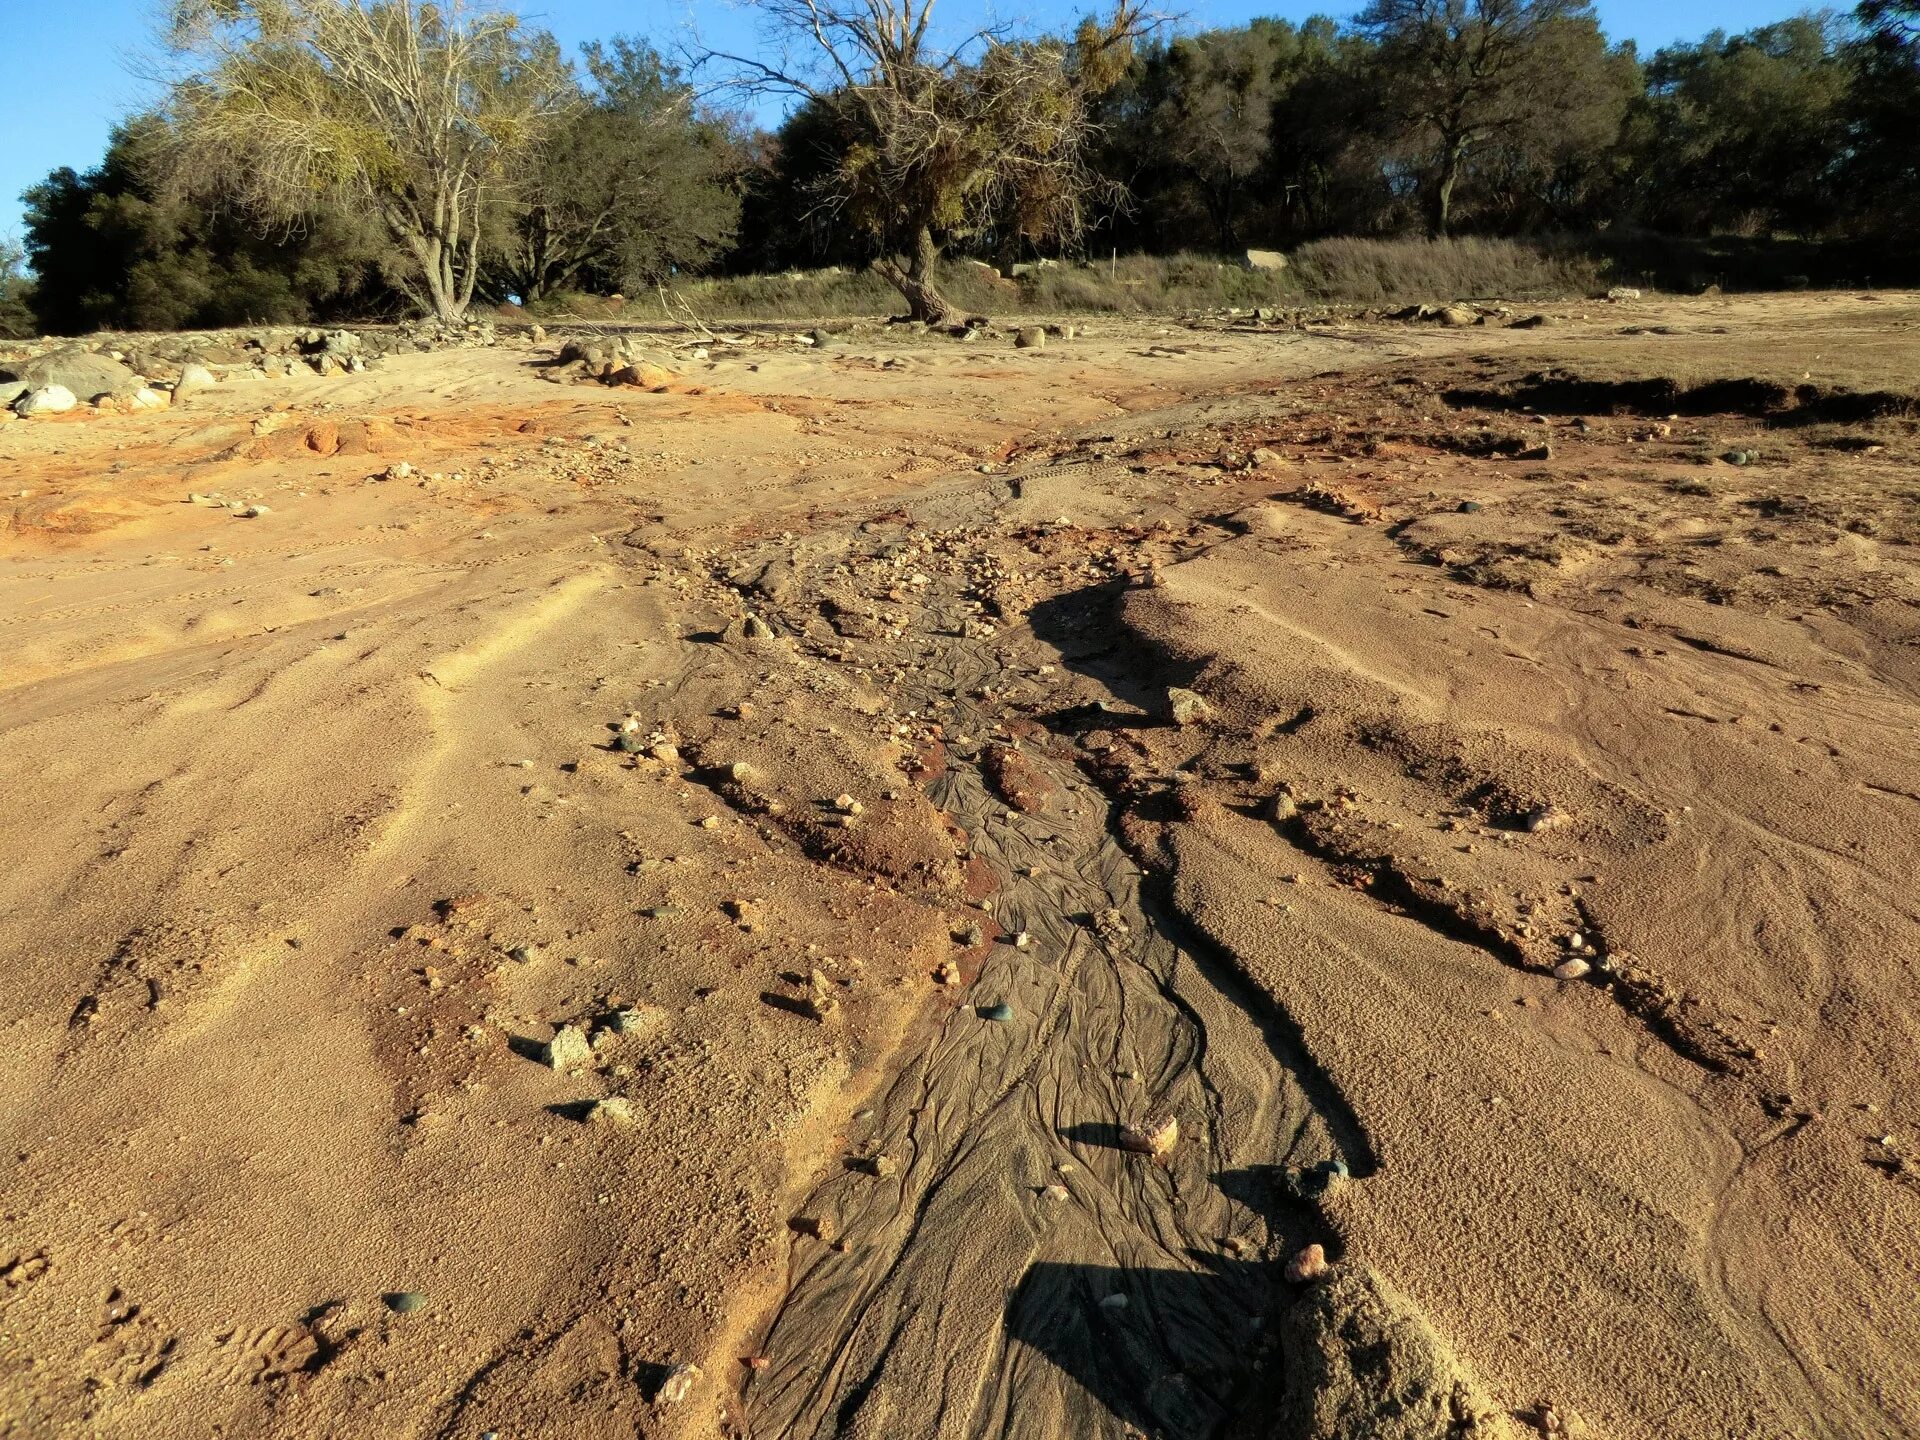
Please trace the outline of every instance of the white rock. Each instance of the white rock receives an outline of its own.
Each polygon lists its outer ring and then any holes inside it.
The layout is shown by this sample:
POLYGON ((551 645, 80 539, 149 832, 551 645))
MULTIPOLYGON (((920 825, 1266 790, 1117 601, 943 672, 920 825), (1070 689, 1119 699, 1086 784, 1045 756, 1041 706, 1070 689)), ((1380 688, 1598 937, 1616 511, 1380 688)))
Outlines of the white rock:
POLYGON ((16 401, 14 407, 15 412, 24 417, 65 413, 77 407, 78 400, 70 390, 61 385, 49 385, 29 392, 16 401))

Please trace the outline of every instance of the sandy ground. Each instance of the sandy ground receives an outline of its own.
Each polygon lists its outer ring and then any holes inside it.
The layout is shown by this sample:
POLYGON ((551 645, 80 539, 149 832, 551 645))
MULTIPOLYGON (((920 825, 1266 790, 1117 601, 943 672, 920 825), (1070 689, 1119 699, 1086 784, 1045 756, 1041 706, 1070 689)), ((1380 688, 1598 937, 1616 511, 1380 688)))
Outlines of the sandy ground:
POLYGON ((1285 332, 1113 322, 1041 350, 857 331, 818 351, 773 334, 692 367, 669 393, 547 383, 531 347, 396 357, 364 376, 226 384, 167 412, 0 425, 0 729, 8 786, 0 886, 0 1434, 11 1436, 1328 1436, 1891 1437, 1920 1433, 1920 1193, 1915 1166, 1920 839, 1920 299, 1895 294, 1558 305, 1542 329, 1350 325, 1285 332), (1157 1158, 1126 1146, 1172 1117, 1179 1137, 1157 1158), (1303 1284, 1284 1271, 1312 1243, 1333 1267, 1303 1284))

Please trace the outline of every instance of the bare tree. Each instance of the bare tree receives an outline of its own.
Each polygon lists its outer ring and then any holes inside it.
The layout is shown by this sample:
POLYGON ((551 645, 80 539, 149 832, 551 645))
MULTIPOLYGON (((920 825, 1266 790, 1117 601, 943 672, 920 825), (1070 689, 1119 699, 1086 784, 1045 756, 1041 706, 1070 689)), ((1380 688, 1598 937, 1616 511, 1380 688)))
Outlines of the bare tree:
POLYGON ((551 37, 523 32, 514 15, 468 8, 458 0, 180 0, 169 38, 188 71, 174 86, 171 106, 182 176, 221 189, 267 223, 291 224, 329 198, 376 213, 412 262, 420 299, 441 320, 461 319, 473 298, 491 208, 501 197, 513 163, 575 95, 551 37))
POLYGON ((906 298, 913 318, 938 322, 951 312, 936 283, 942 243, 995 223, 1015 226, 1035 240, 1073 238, 1085 227, 1088 198, 1101 186, 1087 159, 1094 128, 1088 102, 1120 79, 1135 40, 1146 28, 1137 0, 1118 0, 1107 19, 1085 21, 1073 38, 1015 39, 1002 32, 975 31, 950 44, 933 38, 934 0, 756 0, 774 61, 708 50, 702 63, 727 67, 735 85, 797 97, 830 118, 838 148, 820 199, 876 245, 875 269, 906 298))
POLYGON ((1378 41, 1387 104, 1411 130, 1431 143, 1427 204, 1430 231, 1444 237, 1451 223, 1453 196, 1473 148, 1490 136, 1521 129, 1568 100, 1564 92, 1571 76, 1557 71, 1554 42, 1578 23, 1598 32, 1588 0, 1371 0, 1355 22, 1378 41))

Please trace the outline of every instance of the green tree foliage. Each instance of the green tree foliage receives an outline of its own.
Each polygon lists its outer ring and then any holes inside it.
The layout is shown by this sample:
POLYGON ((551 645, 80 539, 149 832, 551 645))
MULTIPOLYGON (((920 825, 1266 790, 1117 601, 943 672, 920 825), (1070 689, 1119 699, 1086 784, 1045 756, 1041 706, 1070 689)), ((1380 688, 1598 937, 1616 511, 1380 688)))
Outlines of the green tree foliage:
POLYGON ((173 93, 177 163, 189 182, 205 188, 217 184, 264 223, 284 224, 321 205, 369 212, 381 220, 410 264, 402 280, 443 321, 464 317, 482 273, 484 245, 498 229, 512 174, 576 95, 552 37, 522 29, 516 16, 443 0, 178 0, 171 39, 190 71, 173 93))
POLYGON ((616 37, 609 45, 589 44, 582 55, 589 86, 579 105, 555 125, 530 156, 521 181, 519 205, 495 264, 500 288, 533 300, 565 287, 617 291, 654 283, 679 270, 699 268, 734 242, 741 210, 738 178, 746 163, 744 144, 727 118, 702 111, 690 86, 647 44, 616 37))
POLYGON ((1090 101, 1120 81, 1141 28, 1141 13, 1125 0, 1104 20, 1087 19, 1072 38, 1020 39, 978 33, 955 45, 940 44, 933 28, 934 0, 757 0, 777 61, 713 52, 707 60, 732 68, 737 83, 757 92, 785 94, 812 108, 831 166, 820 173, 813 200, 867 244, 874 269, 901 292, 914 318, 937 322, 952 309, 936 287, 935 268, 944 247, 998 229, 1032 241, 1072 239, 1089 223, 1089 202, 1104 184, 1089 162, 1094 129, 1090 101))
POLYGON ((1649 62, 1647 96, 1637 139, 1642 168, 1643 217, 1656 227, 1683 231, 1726 230, 1741 233, 1819 233, 1836 217, 1837 182, 1849 150, 1847 106, 1852 72, 1823 18, 1805 15, 1732 37, 1716 31, 1697 44, 1664 48, 1649 62))
POLYGON ((26 192, 26 252, 36 280, 32 299, 39 327, 47 333, 74 334, 104 328, 150 330, 301 321, 380 304, 387 292, 378 279, 383 246, 368 226, 342 211, 318 211, 271 235, 263 235, 239 216, 167 189, 160 160, 172 146, 164 120, 148 115, 115 130, 101 166, 84 174, 63 167, 26 192))
POLYGON ((23 271, 24 252, 19 245, 8 237, 0 237, 0 338, 15 339, 33 335, 37 328, 31 305, 32 288, 23 271))
POLYGON ((1856 14, 1862 33, 1846 54, 1854 73, 1848 99, 1847 116, 1851 147, 1844 185, 1859 209, 1860 228, 1886 236, 1911 258, 1920 253, 1920 0, 1864 0, 1856 14))
POLYGON ((1499 153, 1483 170, 1505 169, 1509 184, 1527 185, 1570 153, 1600 149, 1612 142, 1632 95, 1613 65, 1590 5, 1583 0, 1371 0, 1356 22, 1377 44, 1377 91, 1410 145, 1406 158, 1421 190, 1430 233, 1445 236, 1453 225, 1456 194, 1486 151, 1499 153))

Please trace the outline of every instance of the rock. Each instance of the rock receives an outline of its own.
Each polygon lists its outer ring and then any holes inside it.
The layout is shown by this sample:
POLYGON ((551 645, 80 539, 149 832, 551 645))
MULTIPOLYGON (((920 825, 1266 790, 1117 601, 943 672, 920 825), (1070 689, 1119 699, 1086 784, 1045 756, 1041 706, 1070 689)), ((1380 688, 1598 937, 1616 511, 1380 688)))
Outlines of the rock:
POLYGON ((1157 1160, 1166 1158, 1179 1142, 1179 1127, 1177 1116, 1162 1112, 1147 1116, 1142 1121, 1122 1128, 1119 1139, 1120 1148, 1129 1152, 1147 1155, 1157 1160))
POLYGON ((0 409, 11 409, 16 402, 33 388, 25 381, 0 381, 0 409))
POLYGON ((630 1128, 635 1124, 637 1119, 630 1101, 623 1097, 615 1096, 596 1100, 588 1111, 586 1117, 589 1123, 630 1128))
POLYGON ((630 386, 657 392, 664 390, 678 377, 674 371, 654 361, 642 360, 621 367, 606 378, 609 384, 630 386))
POLYGON ((809 1015, 818 1020, 824 1020, 838 1008, 839 1001, 832 983, 821 970, 815 969, 809 972, 808 983, 809 992, 805 1007, 809 1015))
POLYGON ((1286 1180, 1288 1187, 1296 1197, 1305 1200, 1318 1200, 1332 1193, 1349 1179, 1349 1168, 1343 1160, 1336 1158, 1320 1162, 1313 1166, 1288 1173, 1286 1180))
POLYGON ((28 418, 44 415, 62 414, 75 409, 79 402, 72 391, 61 385, 53 384, 31 390, 16 401, 13 408, 18 415, 28 418))
POLYGON ((545 1062, 551 1069, 558 1071, 590 1065, 593 1059, 593 1052, 587 1036, 579 1026, 570 1023, 561 1025, 543 1048, 542 1055, 545 1062))
POLYGON ((1568 824, 1568 815, 1556 806, 1549 803, 1531 808, 1522 817, 1522 828, 1529 833, 1538 833, 1568 824))
POLYGON ((1554 967, 1552 974, 1557 980, 1568 981, 1580 980, 1590 972, 1591 966, 1587 960, 1579 957, 1572 957, 1554 967))
POLYGON ((1447 305, 1438 311, 1437 317, 1444 325, 1455 328, 1463 328, 1479 323, 1480 317, 1478 313, 1470 308, 1458 305, 1447 305))
POLYGON ((28 390, 58 388, 89 399, 104 394, 119 396, 130 394, 141 386, 141 377, 126 365, 109 356, 77 347, 64 347, 29 360, 0 364, 0 379, 23 382, 28 390))
POLYGON ((1519 451, 1514 458, 1518 460, 1533 461, 1544 461, 1552 458, 1552 451, 1550 445, 1541 443, 1519 451))
POLYGON ((935 982, 943 986, 951 986, 960 983, 961 975, 959 968, 953 961, 949 960, 940 963, 933 972, 933 978, 935 982))
POLYGON ((173 390, 173 397, 176 403, 199 391, 212 388, 217 382, 214 376, 205 366, 189 363, 182 368, 173 390))
POLYGON ((1481 502, 1470 500, 1462 500, 1457 508, 1460 513, 1470 514, 1479 513, 1483 507, 1481 502))
POLYGON ((1130 1302, 1128 1296, 1117 1292, 1106 1296, 1099 1302, 1102 1309, 1118 1311, 1129 1308, 1130 1302))
POLYGON ((1044 1187, 1042 1193, 1047 1199, 1056 1203, 1066 1202, 1070 1197, 1070 1191, 1063 1185, 1055 1183, 1044 1187))
POLYGON ((621 1036, 643 1034, 658 1028, 665 1021, 665 1012, 657 1007, 628 1007, 614 1011, 607 1019, 608 1028, 621 1036))
POLYGON ((1014 1017, 1013 1007, 1004 1000, 980 1007, 977 1012, 982 1019, 998 1023, 1009 1023, 1014 1017))
POLYGON ((1211 717, 1213 713, 1212 707, 1205 698, 1193 690, 1180 687, 1172 687, 1167 690, 1165 707, 1167 716, 1177 725, 1186 726, 1198 723, 1211 717))
POLYGON ((544 326, 537 323, 531 326, 529 334, 530 342, 535 345, 540 345, 545 343, 548 337, 544 326))
POLYGON ((815 347, 827 347, 834 337, 826 329, 817 327, 809 332, 808 336, 815 347))
POLYGON ((685 1400, 703 1373, 698 1365, 687 1362, 674 1365, 669 1369, 655 1393, 653 1402, 657 1407, 665 1408, 685 1400))
POLYGON ((1245 252, 1244 262, 1245 268, 1277 272, 1285 270, 1289 263, 1287 257, 1280 251, 1257 249, 1250 249, 1245 252))
POLYGON ((1524 329, 1532 329, 1548 327, 1554 323, 1551 317, 1544 314, 1535 314, 1519 320, 1514 321, 1509 328, 1524 329))
POLYGON ((1017 348, 1044 348, 1046 333, 1043 327, 1032 326, 1020 328, 1016 333, 1014 342, 1017 348))
POLYGON ((1256 447, 1249 456, 1251 464, 1257 469, 1277 469, 1285 463, 1284 457, 1274 450, 1264 447, 1256 447))
POLYGON ((130 395, 127 402, 130 409, 136 411, 164 408, 169 404, 168 396, 149 387, 142 386, 130 395))
POLYGON ((888 1154, 882 1152, 869 1157, 864 1163, 864 1167, 869 1174, 876 1178, 885 1179, 895 1176, 898 1172, 898 1163, 888 1154))
POLYGON ((1278 792, 1270 800, 1268 806, 1268 818, 1277 824, 1292 820, 1298 813, 1298 805, 1292 796, 1284 792, 1278 792))
POLYGON ((1313 1242, 1297 1252, 1289 1261, 1285 1270, 1286 1279, 1294 1283, 1306 1283, 1319 1278, 1327 1272, 1328 1264, 1323 1246, 1313 1242))
POLYGON ((1610 288, 1605 298, 1612 302, 1636 301, 1642 298, 1642 292, 1637 288, 1622 286, 1610 288))
POLYGON ((392 1312, 403 1315, 415 1313, 427 1307, 428 1299, 424 1293, 412 1291, 404 1292, 386 1292, 381 1299, 392 1312))

